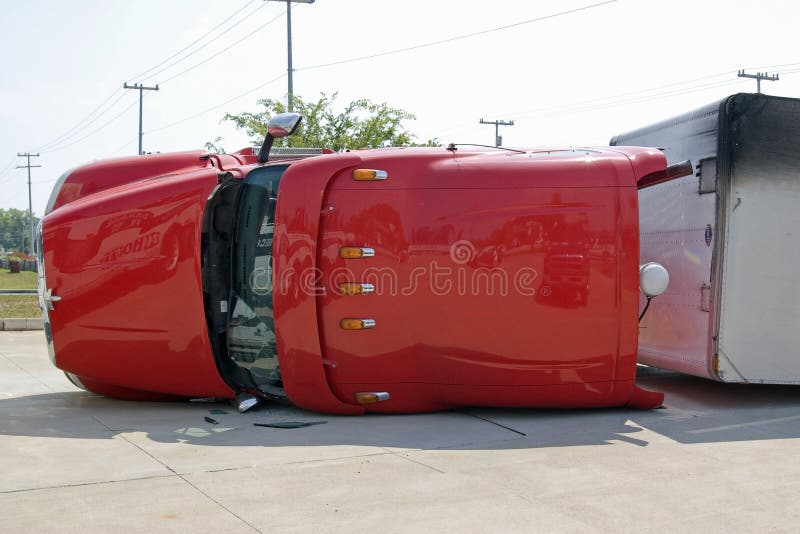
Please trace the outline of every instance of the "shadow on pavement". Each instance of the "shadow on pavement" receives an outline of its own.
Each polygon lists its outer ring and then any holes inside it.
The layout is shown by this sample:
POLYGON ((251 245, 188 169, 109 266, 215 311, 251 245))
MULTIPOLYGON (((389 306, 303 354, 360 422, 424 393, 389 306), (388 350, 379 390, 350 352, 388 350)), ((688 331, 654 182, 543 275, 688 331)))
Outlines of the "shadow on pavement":
POLYGON ((474 408, 429 414, 340 417, 314 413, 287 406, 268 405, 256 411, 240 414, 227 403, 153 403, 118 401, 78 391, 17 397, 0 401, 0 435, 87 439, 110 439, 121 433, 143 433, 152 441, 166 443, 185 443, 208 446, 261 446, 265 447, 351 445, 423 449, 494 449, 556 447, 607 444, 617 440, 645 447, 658 436, 686 444, 800 438, 800 387, 784 386, 722 384, 659 370, 646 370, 638 380, 643 387, 666 392, 666 408, 649 411, 621 409, 570 410, 498 409, 474 408), (304 428, 284 429, 257 427, 253 423, 271 423, 289 421, 326 423, 304 428), (219 423, 205 421, 206 416, 219 423))

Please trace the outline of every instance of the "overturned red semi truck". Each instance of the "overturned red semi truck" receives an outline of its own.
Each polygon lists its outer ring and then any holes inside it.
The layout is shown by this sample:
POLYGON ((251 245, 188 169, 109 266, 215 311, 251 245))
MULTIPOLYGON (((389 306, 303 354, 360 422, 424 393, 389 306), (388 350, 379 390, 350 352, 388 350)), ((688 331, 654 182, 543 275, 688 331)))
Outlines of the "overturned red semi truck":
POLYGON ((640 265, 638 189, 680 175, 686 164, 669 167, 661 151, 649 148, 567 148, 520 150, 460 146, 366 150, 304 157, 270 154, 273 138, 290 134, 302 118, 292 113, 274 117, 261 152, 249 148, 227 156, 199 151, 120 158, 92 163, 64 174, 56 184, 38 233, 39 290, 51 360, 79 387, 116 398, 153 400, 201 397, 236 398, 242 411, 264 399, 287 400, 305 409, 343 414, 432 411, 462 406, 555 407, 660 406, 663 396, 635 386, 641 290, 653 297, 666 288, 668 274, 659 264, 640 265))

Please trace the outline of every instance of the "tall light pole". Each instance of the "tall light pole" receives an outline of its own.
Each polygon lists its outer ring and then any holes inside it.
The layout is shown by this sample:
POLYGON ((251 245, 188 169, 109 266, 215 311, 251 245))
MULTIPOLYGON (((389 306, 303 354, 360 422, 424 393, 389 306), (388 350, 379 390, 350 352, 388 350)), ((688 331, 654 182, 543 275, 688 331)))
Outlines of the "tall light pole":
POLYGON ((291 3, 296 3, 313 4, 315 0, 266 0, 269 1, 274 1, 285 2, 287 6, 286 16, 287 20, 287 65, 288 85, 287 98, 288 110, 292 111, 293 106, 292 99, 294 93, 293 90, 293 71, 292 58, 291 9, 291 3))
POLYGON ((130 85, 126 82, 123 86, 124 89, 135 89, 139 91, 139 133, 138 137, 139 143, 139 155, 143 155, 143 148, 142 141, 143 131, 142 129, 143 121, 142 117, 143 113, 143 90, 159 91, 159 86, 149 87, 142 85, 144 84, 136 83, 130 85))

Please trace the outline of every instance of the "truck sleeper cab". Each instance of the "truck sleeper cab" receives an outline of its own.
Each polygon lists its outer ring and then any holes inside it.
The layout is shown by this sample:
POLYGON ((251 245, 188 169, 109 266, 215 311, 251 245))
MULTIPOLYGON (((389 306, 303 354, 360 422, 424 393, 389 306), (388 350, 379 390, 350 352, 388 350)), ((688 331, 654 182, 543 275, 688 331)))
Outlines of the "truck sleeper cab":
POLYGON ((194 154, 146 156, 91 165, 73 172, 63 183, 74 191, 147 164, 159 171, 61 202, 59 190, 41 228, 42 287, 54 363, 86 389, 122 398, 233 396, 238 393, 287 400, 303 408, 330 413, 419 412, 469 405, 527 407, 659 406, 664 398, 635 386, 639 277, 637 180, 665 170, 665 158, 658 150, 629 148, 490 151, 436 148, 368 150, 259 164, 250 150, 225 157, 194 154))

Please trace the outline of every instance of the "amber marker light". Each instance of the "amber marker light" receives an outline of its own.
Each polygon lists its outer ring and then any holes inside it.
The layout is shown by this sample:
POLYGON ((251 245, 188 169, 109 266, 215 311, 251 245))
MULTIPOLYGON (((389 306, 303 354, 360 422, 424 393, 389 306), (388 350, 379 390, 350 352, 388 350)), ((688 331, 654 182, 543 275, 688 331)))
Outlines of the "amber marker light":
POLYGON ((362 283, 341 283, 338 287, 340 294, 345 295, 361 295, 370 293, 374 291, 374 285, 370 284, 362 283))
POLYGON ((342 329, 347 330, 362 330, 374 328, 376 324, 375 320, 369 319, 363 319, 345 318, 340 321, 340 325, 342 329))
POLYGON ((371 404, 384 401, 389 400, 390 396, 389 392, 356 392, 355 395, 355 399, 357 403, 362 404, 371 404))
POLYGON ((373 257, 375 253, 374 249, 370 248, 362 247, 341 247, 339 252, 339 256, 344 259, 358 259, 362 258, 373 257))
POLYGON ((385 180, 388 178, 388 174, 386 171, 373 169, 355 169, 353 172, 353 179, 356 181, 374 181, 385 180))

